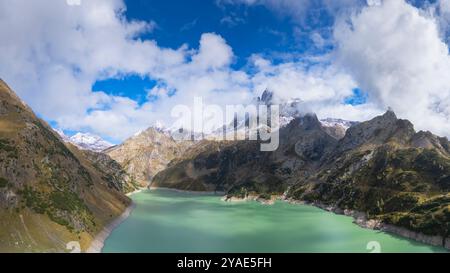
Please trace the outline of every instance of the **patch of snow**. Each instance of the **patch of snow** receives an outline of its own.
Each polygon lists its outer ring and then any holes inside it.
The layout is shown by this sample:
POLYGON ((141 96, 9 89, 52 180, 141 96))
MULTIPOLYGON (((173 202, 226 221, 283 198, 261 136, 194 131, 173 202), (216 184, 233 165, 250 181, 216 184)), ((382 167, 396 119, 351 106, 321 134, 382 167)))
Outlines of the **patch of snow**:
POLYGON ((69 138, 71 139, 68 141, 82 149, 94 151, 99 152, 111 147, 114 146, 114 145, 106 141, 100 137, 99 136, 88 133, 78 133, 73 136, 69 138))
POLYGON ((324 127, 334 127, 339 126, 345 129, 346 130, 357 123, 358 122, 339 119, 331 118, 327 118, 325 119, 321 119, 320 121, 324 127))

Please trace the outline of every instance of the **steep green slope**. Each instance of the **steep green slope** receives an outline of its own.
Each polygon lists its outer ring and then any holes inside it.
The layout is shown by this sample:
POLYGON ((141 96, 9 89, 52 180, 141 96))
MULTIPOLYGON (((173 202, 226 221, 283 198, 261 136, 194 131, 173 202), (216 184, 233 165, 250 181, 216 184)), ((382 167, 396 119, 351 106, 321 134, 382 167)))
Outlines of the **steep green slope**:
POLYGON ((14 94, 4 82, 0 81, 0 244, 0 252, 66 251, 66 244, 70 241, 80 241, 82 249, 87 249, 94 236, 108 223, 121 213, 130 203, 129 199, 111 185, 81 152, 74 147, 66 146, 62 141, 45 122, 36 117, 32 111, 14 94))

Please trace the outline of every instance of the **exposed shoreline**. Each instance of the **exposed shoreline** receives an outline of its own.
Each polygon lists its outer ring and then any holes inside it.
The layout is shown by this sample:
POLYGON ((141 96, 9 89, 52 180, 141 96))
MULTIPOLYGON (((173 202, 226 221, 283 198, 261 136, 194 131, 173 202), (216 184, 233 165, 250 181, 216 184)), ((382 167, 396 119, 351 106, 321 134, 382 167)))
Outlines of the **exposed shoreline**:
POLYGON ((146 189, 153 190, 164 190, 183 193, 188 193, 200 195, 212 195, 223 196, 227 193, 219 191, 195 191, 183 190, 172 188, 151 186, 146 189))
POLYGON ((135 194, 139 193, 146 189, 147 188, 138 188, 140 189, 136 189, 136 190, 132 192, 126 193, 126 196, 130 197, 131 196, 135 194))
MULTIPOLYGON (((136 206, 136 204, 132 201, 130 205, 126 208, 124 212, 110 223, 106 226, 96 235, 94 239, 91 243, 89 247, 86 251, 86 253, 101 253, 102 250, 104 246, 104 244, 106 240, 114 230, 116 228, 128 218, 136 206)), ((139 189, 132 192, 126 194, 126 196, 130 196, 137 193, 138 193, 145 189, 139 189)))
POLYGON ((433 236, 409 230, 405 228, 397 226, 386 224, 374 219, 367 219, 366 214, 362 212, 339 208, 335 206, 329 206, 319 203, 311 203, 303 201, 286 198, 285 196, 274 196, 269 200, 260 198, 256 195, 250 195, 244 198, 223 196, 222 200, 228 202, 235 202, 256 201, 266 205, 272 205, 277 200, 283 201, 295 205, 306 205, 313 206, 338 215, 343 215, 351 217, 355 220, 352 222, 362 228, 368 229, 377 230, 409 239, 432 246, 441 247, 450 251, 450 238, 444 238, 441 236, 433 236))
POLYGON ((321 209, 327 211, 340 215, 343 215, 351 217, 354 219, 353 223, 363 228, 381 231, 391 234, 397 235, 401 237, 409 239, 422 243, 433 246, 440 247, 450 250, 450 238, 444 238, 438 235, 433 236, 409 230, 403 227, 401 227, 383 223, 381 221, 373 219, 367 219, 366 214, 363 212, 339 208, 335 206, 329 206, 319 203, 311 203, 290 199, 280 199, 292 204, 298 204, 311 205, 321 209))

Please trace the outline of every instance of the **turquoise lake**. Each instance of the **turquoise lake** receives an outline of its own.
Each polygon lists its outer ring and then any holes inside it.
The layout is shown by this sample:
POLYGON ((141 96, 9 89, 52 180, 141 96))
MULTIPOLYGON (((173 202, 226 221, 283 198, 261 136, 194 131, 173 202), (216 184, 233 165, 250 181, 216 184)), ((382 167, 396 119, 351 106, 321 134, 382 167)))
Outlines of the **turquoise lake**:
POLYGON ((379 246, 380 252, 445 252, 443 248, 433 247, 386 233, 361 228, 353 223, 351 217, 331 213, 312 206, 291 204, 281 201, 269 206, 254 202, 243 202, 231 203, 222 201, 219 196, 200 195, 164 190, 148 190, 133 195, 132 198, 137 205, 127 220, 114 230, 105 242, 103 252, 164 252, 319 252, 356 252, 369 253, 368 244, 379 246))

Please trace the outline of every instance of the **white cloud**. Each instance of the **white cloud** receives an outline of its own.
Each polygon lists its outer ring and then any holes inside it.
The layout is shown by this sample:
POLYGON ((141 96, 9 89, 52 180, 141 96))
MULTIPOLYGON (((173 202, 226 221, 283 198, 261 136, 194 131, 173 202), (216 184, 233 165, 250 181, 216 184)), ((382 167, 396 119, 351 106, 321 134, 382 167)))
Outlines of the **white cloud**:
POLYGON ((233 53, 231 47, 226 44, 225 40, 221 37, 217 35, 211 33, 207 33, 202 35, 200 42, 200 46, 198 54, 194 55, 192 58, 192 63, 196 68, 204 70, 207 69, 214 69, 227 67, 231 62, 233 57, 233 53))
POLYGON ((378 6, 382 4, 382 0, 367 0, 367 5, 370 6, 378 6))
POLYGON ((441 40, 436 22, 433 18, 426 17, 416 8, 402 1, 396 0, 386 0, 380 5, 368 7, 358 14, 351 18, 351 25, 344 20, 337 25, 334 31, 338 47, 336 54, 338 65, 350 73, 362 88, 369 93, 369 100, 378 106, 386 108, 390 105, 401 117, 410 119, 419 129, 426 129, 442 135, 450 136, 450 83, 448 79, 450 72, 450 58, 447 45, 441 40))
MULTIPOLYGON (((333 56, 308 56, 293 61, 277 64, 256 54, 250 58, 252 71, 232 69, 235 56, 232 49, 222 37, 211 32, 201 35, 199 48, 190 48, 185 45, 176 49, 162 48, 154 41, 136 39, 141 33, 151 31, 155 26, 155 22, 128 21, 123 14, 125 6, 122 0, 103 1, 99 0, 82 1, 81 6, 70 6, 61 1, 44 0, 40 1, 0 1, 0 74, 36 111, 47 119, 56 121, 64 129, 88 131, 121 141, 158 120, 170 124, 169 114, 173 106, 179 104, 192 105, 194 96, 201 96, 205 103, 222 105, 249 102, 266 88, 273 90, 279 99, 302 98, 305 110, 317 112, 320 117, 337 117, 355 120, 367 119, 391 106, 403 117, 409 118, 421 128, 429 129, 441 134, 450 135, 448 118, 450 114, 449 82, 445 79, 450 75, 448 49, 439 37, 436 19, 422 15, 414 8, 402 1, 388 1, 381 5, 366 8, 352 17, 352 28, 343 21, 336 26, 335 35, 337 50, 333 56), (92 91, 92 86, 97 80, 131 73, 149 77, 158 82, 157 86, 148 91, 149 100, 141 104, 129 98, 92 91), (370 94, 368 104, 356 106, 347 105, 343 102, 358 85, 370 94), (311 66, 307 59, 320 63, 311 66)), ((283 9, 299 9, 290 15, 299 17, 309 1, 227 0, 246 2, 243 4, 264 4, 279 12, 283 9)), ((331 11, 339 9, 333 1, 323 0, 323 4, 331 11)), ((315 39, 317 45, 330 42, 322 40, 319 32, 315 39)), ((351 7, 354 0, 344 1, 351 7)), ((349 19, 344 13, 341 18, 349 19)))
POLYGON ((70 6, 63 1, 54 1, 50 0, 34 1, 18 0, 18 1, 0 1, 0 33, 3 37, 0 43, 0 75, 6 81, 40 114, 49 119, 57 121, 75 119, 86 114, 89 109, 114 108, 114 104, 123 103, 103 93, 91 91, 92 84, 98 79, 119 73, 134 73, 145 74, 151 71, 157 71, 183 62, 185 54, 184 49, 173 50, 160 48, 153 41, 141 41, 133 39, 141 33, 151 31, 155 23, 133 22, 126 21, 122 16, 125 6, 121 0, 105 1, 83 1, 81 5, 70 6))
POLYGON ((252 60, 258 71, 252 78, 252 82, 255 90, 263 90, 267 89, 275 93, 275 102, 282 103, 282 102, 300 98, 302 102, 300 111, 309 112, 315 112, 320 118, 333 117, 337 117, 352 120, 365 120, 383 112, 373 104, 366 104, 363 106, 354 106, 345 104, 345 99, 353 95, 352 90, 358 86, 349 75, 341 72, 332 66, 309 66, 301 62, 292 62, 275 65, 258 55, 253 55, 252 60))
MULTIPOLYGON (((172 104, 180 103, 197 93, 205 95, 211 92, 224 92, 231 89, 235 92, 249 92, 239 86, 246 80, 246 75, 238 72, 231 71, 228 67, 233 60, 232 50, 220 36, 213 34, 204 34, 201 38, 199 51, 189 50, 185 45, 178 49, 161 48, 153 41, 142 41, 135 38, 141 33, 151 31, 155 24, 138 21, 127 21, 123 15, 125 7, 121 0, 105 1, 98 0, 83 1, 81 5, 69 6, 63 1, 44 0, 40 1, 17 0, 12 2, 0 1, 0 34, 4 37, 0 42, 0 74, 34 110, 49 120, 57 121, 60 127, 73 130, 85 130, 121 140, 148 126, 159 116, 165 117, 172 104), (149 102, 139 105, 131 99, 109 95, 102 92, 92 92, 92 86, 96 80, 130 73, 148 76, 161 82, 170 89, 177 90, 177 95, 154 104, 149 102)), ((158 96, 165 95, 159 91, 158 96)))
POLYGON ((232 14, 230 15, 224 16, 220 21, 221 24, 224 24, 230 27, 234 27, 240 24, 245 23, 245 21, 243 18, 236 16, 238 15, 232 14))
MULTIPOLYGON (((267 8, 276 12, 283 17, 288 16, 298 23, 304 24, 308 13, 311 10, 317 11, 319 8, 333 16, 338 14, 351 12, 362 7, 363 0, 342 0, 338 1, 334 0, 217 0, 219 5, 228 5, 232 4, 239 5, 249 5, 247 6, 261 5, 267 7, 267 8)), ((368 0, 372 2, 377 0, 368 0)))

